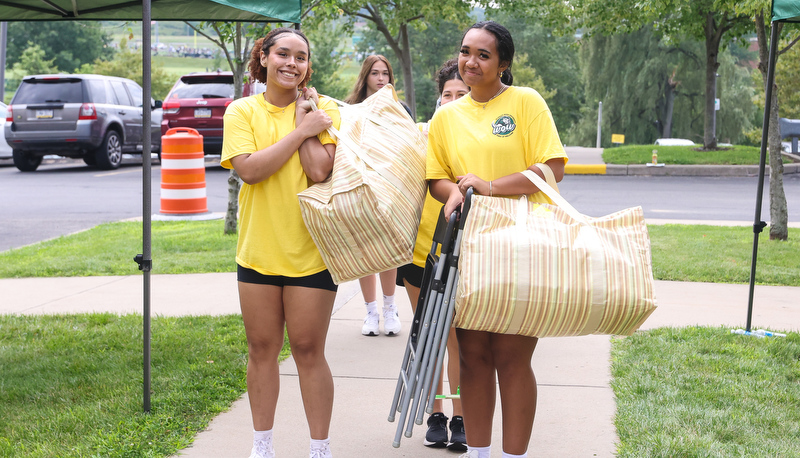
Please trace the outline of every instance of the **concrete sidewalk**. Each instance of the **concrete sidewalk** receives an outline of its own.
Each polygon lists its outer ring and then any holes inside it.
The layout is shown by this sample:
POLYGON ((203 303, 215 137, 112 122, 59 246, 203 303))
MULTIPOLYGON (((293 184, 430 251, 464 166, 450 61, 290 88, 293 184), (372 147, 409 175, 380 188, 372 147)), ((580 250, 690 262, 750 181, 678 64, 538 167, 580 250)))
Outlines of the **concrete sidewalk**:
MULTIPOLYGON (((364 310, 357 281, 340 285, 327 343, 327 356, 333 373, 336 393, 331 433, 333 451, 337 457, 395 456, 399 457, 458 456, 451 451, 428 449, 421 444, 426 425, 415 426, 412 438, 403 437, 400 448, 391 447, 397 425, 387 421, 412 315, 404 288, 398 288, 396 296, 404 329, 399 337, 363 337, 360 333, 364 310)), ((609 358, 610 340, 606 335, 541 339, 532 361, 539 387, 538 410, 530 446, 530 457, 609 457, 614 455, 617 438, 613 421, 615 402, 610 386, 609 358)), ((0 314, 52 314, 90 312, 142 313, 142 276, 118 277, 34 278, 0 280, 3 297, 0 314)), ((749 286, 718 284, 656 281, 658 308, 644 325, 643 329, 665 326, 710 325, 730 328, 745 327, 749 286)), ((151 283, 151 315, 239 314, 235 273, 153 275, 151 283)), ((246 394, 197 436, 194 445, 179 454, 188 457, 245 457, 249 455, 252 438, 252 423, 246 394)), ((281 365, 281 390, 275 429, 276 450, 284 457, 307 457, 308 433, 294 361, 290 358, 281 365)), ((752 327, 800 332, 800 287, 756 286, 752 327)), ((493 456, 500 456, 501 446, 499 405, 494 420, 493 456)), ((158 404, 158 393, 153 393, 153 403, 158 404)))

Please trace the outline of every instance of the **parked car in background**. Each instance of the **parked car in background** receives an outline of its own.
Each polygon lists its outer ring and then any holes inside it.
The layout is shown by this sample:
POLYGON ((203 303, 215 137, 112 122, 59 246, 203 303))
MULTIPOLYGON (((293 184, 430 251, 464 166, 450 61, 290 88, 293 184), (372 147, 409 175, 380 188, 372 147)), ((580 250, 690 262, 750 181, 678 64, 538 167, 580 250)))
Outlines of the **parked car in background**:
MULTIPOLYGON (((161 132, 164 136, 169 129, 179 127, 196 129, 203 137, 204 154, 220 154, 222 148, 223 126, 223 117, 226 107, 233 101, 234 93, 233 73, 229 71, 219 71, 188 74, 180 77, 168 94, 163 103, 163 118, 161 126, 161 132)), ((265 85, 260 82, 244 84, 243 96, 265 92, 265 85)))
MULTIPOLYGON (((3 137, 0 141, 0 159, 12 159, 12 150, 3 137)), ((0 124, 4 125, 6 120, 7 114, 7 106, 4 102, 0 102, 0 124)))
MULTIPOLYGON (((45 155, 56 155, 73 158, 81 158, 88 165, 107 170, 120 167, 123 153, 141 154, 143 135, 143 89, 132 80, 123 78, 88 74, 29 75, 23 79, 8 108, 4 130, 5 139, 12 148, 14 164, 22 171, 35 171, 45 155)), ((160 148, 160 119, 152 119, 151 124, 151 150, 156 153, 160 148)), ((160 107, 162 102, 151 100, 146 109, 152 110, 160 107)))

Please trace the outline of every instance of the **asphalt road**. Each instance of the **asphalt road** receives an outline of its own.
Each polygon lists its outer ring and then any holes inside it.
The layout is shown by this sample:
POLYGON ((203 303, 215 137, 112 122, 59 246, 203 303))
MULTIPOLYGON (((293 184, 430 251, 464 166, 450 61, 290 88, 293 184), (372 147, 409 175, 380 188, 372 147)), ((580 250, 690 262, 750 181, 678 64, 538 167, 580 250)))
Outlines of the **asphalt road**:
MULTIPOLYGON (((102 223, 142 217, 142 179, 141 158, 131 155, 117 171, 101 171, 87 167, 81 160, 60 160, 42 165, 35 173, 21 173, 8 161, 0 161, 0 251, 22 246, 87 229, 102 223)), ((757 177, 665 177, 569 175, 560 183, 561 193, 582 213, 598 217, 627 207, 641 205, 647 219, 711 220, 753 222, 755 211, 757 177)), ((229 172, 218 165, 218 156, 208 156, 206 176, 209 211, 223 214, 227 205, 227 180, 229 172)), ((784 187, 787 197, 790 222, 800 222, 800 175, 785 175, 784 187)), ((154 163, 152 170, 152 214, 160 212, 160 167, 154 163)), ((769 222, 769 204, 766 182, 761 218, 769 222)))

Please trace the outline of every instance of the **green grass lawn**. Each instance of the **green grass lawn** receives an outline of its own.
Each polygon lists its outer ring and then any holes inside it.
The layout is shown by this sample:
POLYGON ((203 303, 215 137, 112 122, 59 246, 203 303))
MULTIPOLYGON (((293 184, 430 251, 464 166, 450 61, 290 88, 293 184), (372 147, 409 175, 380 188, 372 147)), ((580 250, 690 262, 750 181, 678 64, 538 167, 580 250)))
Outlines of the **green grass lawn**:
MULTIPOLYGON (((86 231, 0 253, 0 278, 51 276, 134 275, 139 273, 137 264, 132 261, 132 256, 142 251, 141 222, 117 222, 101 225, 86 231)), ((661 280, 736 283, 749 283, 753 236, 751 227, 739 227, 692 225, 650 225, 649 229, 655 278, 661 280)), ((169 274, 215 272, 234 272, 236 268, 234 258, 237 237, 223 235, 223 220, 209 221, 152 221, 152 254, 154 274, 169 274)), ((800 286, 800 229, 790 228, 788 242, 772 241, 762 235, 759 240, 759 260, 756 280, 759 284, 800 286)))
POLYGON ((792 332, 785 337, 763 339, 732 334, 728 328, 691 327, 680 329, 664 328, 635 333, 632 337, 612 339, 612 382, 618 409, 615 421, 619 438, 618 456, 635 458, 646 457, 800 457, 800 335, 792 332))
POLYGON ((202 430, 215 415, 225 410, 245 391, 246 345, 241 317, 235 315, 216 317, 157 317, 152 320, 152 381, 151 412, 143 413, 142 372, 142 317, 136 315, 81 314, 66 316, 22 316, 0 315, 0 445, 0 457, 166 457, 189 445, 196 433, 202 430))
POLYGON ((760 156, 760 148, 747 146, 734 146, 712 151, 703 151, 701 146, 667 146, 645 145, 632 145, 603 149, 603 161, 608 164, 642 164, 651 162, 653 151, 657 151, 658 163, 685 165, 758 165, 760 156))

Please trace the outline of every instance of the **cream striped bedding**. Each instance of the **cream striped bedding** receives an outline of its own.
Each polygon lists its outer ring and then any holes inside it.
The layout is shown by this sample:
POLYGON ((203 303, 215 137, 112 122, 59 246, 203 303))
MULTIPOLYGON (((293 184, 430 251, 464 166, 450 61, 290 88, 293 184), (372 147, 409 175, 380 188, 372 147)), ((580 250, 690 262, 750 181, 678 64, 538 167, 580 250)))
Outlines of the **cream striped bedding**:
POLYGON ((332 132, 338 139, 332 174, 326 181, 313 185, 298 195, 303 219, 334 280, 337 284, 410 263, 426 191, 425 170, 426 140, 397 99, 392 85, 387 85, 360 104, 341 106, 341 129, 332 132))
POLYGON ((557 205, 528 202, 525 198, 519 200, 475 195, 465 225, 459 263, 460 278, 457 290, 454 327, 499 333, 546 337, 597 334, 631 335, 656 308, 649 239, 641 207, 630 208, 599 218, 581 215, 553 190, 552 195, 543 189, 547 185, 537 176, 535 182, 557 205))

